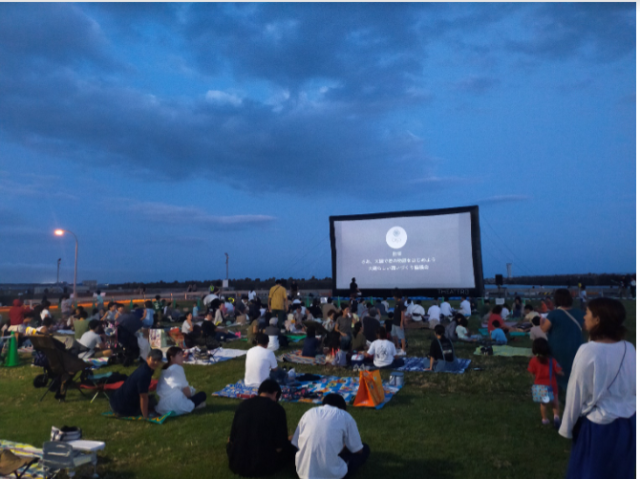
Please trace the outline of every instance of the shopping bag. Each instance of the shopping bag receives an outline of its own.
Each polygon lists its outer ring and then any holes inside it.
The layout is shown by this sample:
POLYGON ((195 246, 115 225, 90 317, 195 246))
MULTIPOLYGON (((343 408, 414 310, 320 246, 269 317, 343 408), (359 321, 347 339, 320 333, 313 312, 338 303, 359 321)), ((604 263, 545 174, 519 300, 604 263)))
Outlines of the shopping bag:
POLYGON ((356 397, 354 401, 354 406, 359 407, 376 407, 384 401, 384 391, 379 370, 372 371, 360 371, 360 379, 359 386, 356 397))

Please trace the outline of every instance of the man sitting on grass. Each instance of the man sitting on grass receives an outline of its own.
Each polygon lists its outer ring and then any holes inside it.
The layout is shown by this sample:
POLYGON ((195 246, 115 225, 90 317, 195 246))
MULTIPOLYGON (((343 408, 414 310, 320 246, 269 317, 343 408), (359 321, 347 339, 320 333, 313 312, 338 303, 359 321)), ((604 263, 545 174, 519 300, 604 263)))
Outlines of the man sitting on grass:
POLYGON ((439 324, 435 327, 434 331, 436 336, 432 341, 429 353, 429 367, 425 369, 428 371, 441 372, 449 370, 455 369, 456 360, 452 342, 444 336, 445 332, 445 327, 439 324))
POLYGON ((386 327, 379 327, 377 334, 378 339, 372 342, 365 356, 369 358, 373 357, 373 363, 376 368, 396 368, 404 365, 404 360, 401 358, 396 358, 397 350, 393 343, 387 339, 386 327))
POLYGON ((112 394, 110 398, 110 405, 113 412, 120 416, 142 416, 147 420, 149 417, 150 413, 155 413, 155 397, 148 394, 152 377, 155 371, 162 363, 163 354, 161 350, 157 349, 152 349, 149 354, 145 363, 141 364, 126 380, 123 385, 112 394))
POLYGON ((346 411, 347 407, 343 397, 335 393, 330 393, 323 398, 322 406, 310 409, 301 418, 291 442, 298 450, 295 460, 297 474, 302 479, 340 479, 353 474, 365 463, 370 454, 370 450, 368 446, 362 443, 356 423, 352 416, 346 411))
POLYGON ((257 346, 248 350, 246 357, 244 382, 246 386, 253 387, 259 387, 266 379, 283 380, 286 378, 286 373, 278 367, 276 358, 274 352, 267 349, 269 342, 269 337, 263 333, 257 333, 256 338, 257 346))
POLYGON ((284 409, 278 402, 281 395, 281 389, 276 381, 268 379, 263 381, 258 390, 258 396, 243 401, 238 407, 235 413, 227 446, 227 453, 229 460, 229 467, 233 473, 247 477, 259 477, 273 474, 294 461, 296 450, 289 441, 286 413, 284 409))
POLYGON ((111 351, 109 349, 103 342, 101 337, 98 332, 100 329, 100 321, 96 320, 91 320, 88 325, 88 329, 77 342, 80 345, 78 357, 81 359, 88 359, 94 357, 107 357, 111 355, 111 351))

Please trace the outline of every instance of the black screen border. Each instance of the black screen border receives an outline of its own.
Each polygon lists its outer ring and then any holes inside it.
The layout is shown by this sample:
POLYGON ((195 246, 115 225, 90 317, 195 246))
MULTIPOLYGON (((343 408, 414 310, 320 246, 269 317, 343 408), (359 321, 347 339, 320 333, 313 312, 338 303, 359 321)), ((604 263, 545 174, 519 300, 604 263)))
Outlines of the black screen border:
MULTIPOLYGON (((403 296, 416 297, 423 296, 427 297, 460 296, 480 297, 484 295, 484 283, 479 215, 479 205, 439 209, 406 211, 352 215, 329 216, 332 263, 332 295, 338 297, 348 297, 351 292, 347 289, 337 289, 336 281, 337 261, 334 222, 339 221, 353 221, 392 218, 397 217, 433 216, 466 213, 470 213, 471 225, 472 254, 474 273, 475 287, 462 289, 442 288, 426 288, 404 289, 400 291, 403 296)), ((362 297, 392 297, 397 289, 394 288, 373 288, 361 289, 362 297)))

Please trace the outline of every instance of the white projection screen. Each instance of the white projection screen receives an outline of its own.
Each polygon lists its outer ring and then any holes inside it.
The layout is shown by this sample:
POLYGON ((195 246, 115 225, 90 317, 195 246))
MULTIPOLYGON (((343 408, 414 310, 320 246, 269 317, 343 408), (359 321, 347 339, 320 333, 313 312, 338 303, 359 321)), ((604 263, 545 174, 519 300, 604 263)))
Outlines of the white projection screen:
POLYGON ((333 294, 337 296, 348 296, 352 278, 356 278, 357 285, 364 296, 390 296, 397 287, 404 295, 415 296, 465 295, 478 296, 484 294, 478 206, 458 208, 330 217, 333 278, 333 294))

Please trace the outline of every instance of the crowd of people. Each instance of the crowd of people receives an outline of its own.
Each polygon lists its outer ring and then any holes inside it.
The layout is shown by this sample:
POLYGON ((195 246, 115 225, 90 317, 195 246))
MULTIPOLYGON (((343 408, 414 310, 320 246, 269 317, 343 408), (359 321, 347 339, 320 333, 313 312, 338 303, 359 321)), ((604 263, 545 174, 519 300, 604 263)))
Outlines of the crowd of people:
POLYGON ((154 414, 187 414, 206 405, 206 394, 191 386, 184 371, 184 348, 172 346, 165 353, 148 345, 148 329, 161 322, 180 322, 185 347, 209 340, 219 342, 238 338, 224 327, 232 323, 246 325, 250 346, 245 359, 244 384, 258 389, 258 396, 243 401, 236 410, 227 446, 230 470, 246 477, 266 476, 293 463, 300 478, 342 478, 355 472, 369 457, 370 448, 362 442, 357 426, 341 395, 326 394, 321 405, 303 414, 292 436, 288 435, 286 412, 278 403, 290 375, 278 365, 274 352, 287 345, 287 334, 304 334, 302 356, 326 355, 334 366, 348 366, 356 354, 374 369, 395 368, 402 366, 414 326, 434 330, 425 369, 437 372, 448 371, 456 360, 454 342, 490 342, 496 345, 508 344, 514 332, 527 333, 532 341, 532 356, 527 368, 532 377, 532 399, 539 405, 542 425, 553 424, 562 436, 574 440, 566 477, 633 477, 635 473, 635 347, 624 339, 626 312, 621 302, 603 297, 580 301, 581 308, 575 308, 573 295, 566 289, 558 289, 536 307, 516 297, 512 304, 485 305, 465 297, 455 309, 447 298, 424 305, 420 300, 405 297, 397 290, 393 309, 386 300, 365 301, 356 285, 350 298, 337 304, 329 297, 325 303, 314 297, 307 307, 278 280, 269 292, 265 305, 254 291, 233 301, 214 289, 190 309, 179 316, 159 296, 128 311, 123 304, 99 302, 91 315, 65 297, 61 302, 61 317, 55 322, 47 301, 32 309, 15 300, 5 329, 19 333, 20 341, 27 341, 30 334, 50 335, 58 327, 73 329, 76 340, 69 351, 83 359, 111 356, 119 346, 129 351, 130 365, 138 358, 145 359, 110 397, 111 408, 117 415, 149 417, 154 414), (475 312, 486 326, 486 337, 469 331, 469 318, 475 312), (153 373, 162 366, 156 390, 158 400, 150 393, 153 373))

